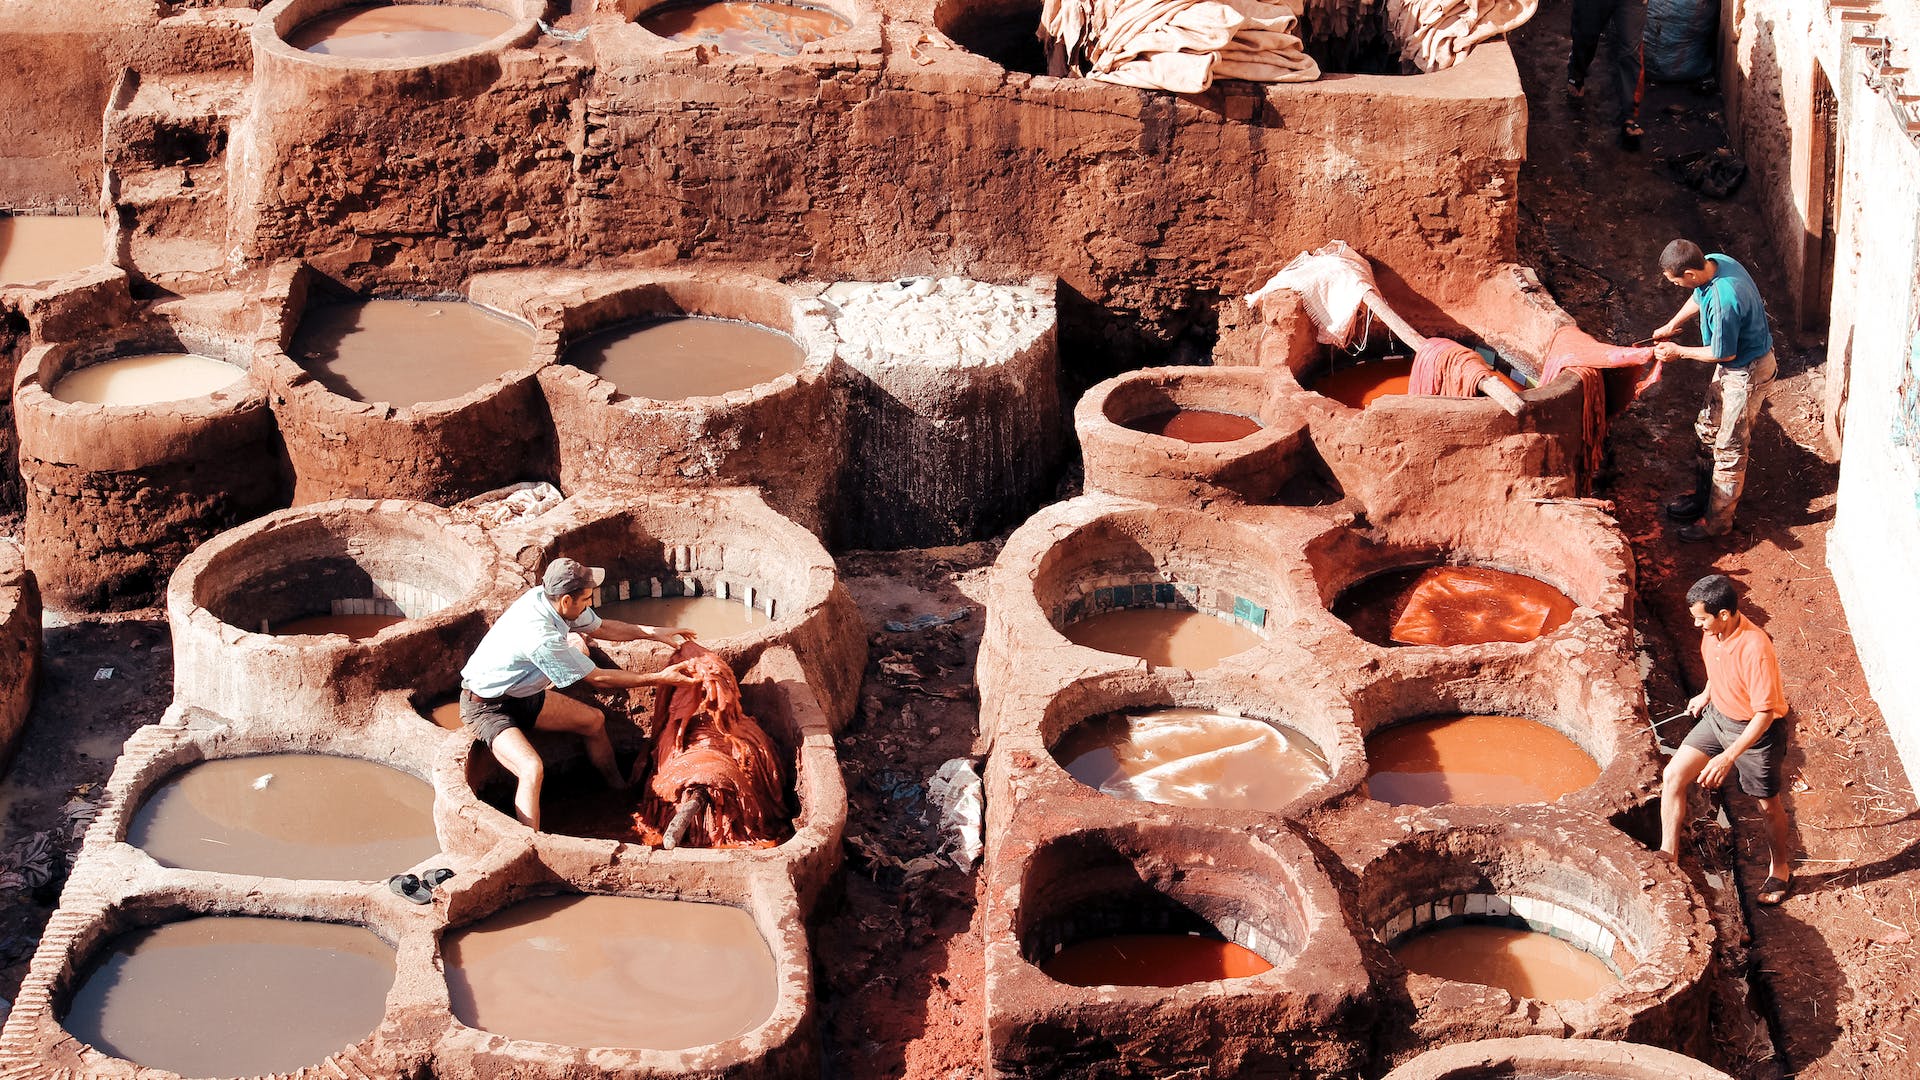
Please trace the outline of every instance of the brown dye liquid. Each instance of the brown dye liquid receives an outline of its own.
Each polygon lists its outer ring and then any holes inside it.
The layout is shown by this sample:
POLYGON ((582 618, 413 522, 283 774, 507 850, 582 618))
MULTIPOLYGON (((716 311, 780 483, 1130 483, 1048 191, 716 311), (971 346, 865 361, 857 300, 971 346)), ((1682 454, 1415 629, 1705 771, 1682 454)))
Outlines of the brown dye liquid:
POLYGON ((461 301, 374 300, 316 306, 303 314, 289 354, 321 384, 336 394, 357 400, 407 406, 456 398, 531 362, 535 334, 530 326, 461 301))
POLYGON ((97 217, 27 215, 0 216, 0 285, 27 285, 47 282, 73 272, 105 263, 105 224, 97 217))
POLYGON ((1325 758, 1303 735, 1257 719, 1231 716, 1198 708, 1162 708, 1138 715, 1115 714, 1094 718, 1075 727, 1051 752, 1077 781, 1111 796, 1174 805, 1276 811, 1330 776, 1325 758))
POLYGON ((439 851, 432 818, 434 791, 428 783, 395 769, 369 761, 316 754, 272 754, 201 762, 170 778, 139 807, 126 840, 170 867, 273 877, 332 880, 384 880, 439 851))
POLYGON ((1365 743, 1369 761, 1368 795, 1386 803, 1430 806, 1443 804, 1504 805, 1548 802, 1589 785, 1599 776, 1600 766, 1568 737, 1543 724, 1522 717, 1491 715, 1434 716, 1377 731, 1365 743))
POLYGON ((563 896, 530 900, 447 935, 445 969, 454 1014, 466 1025, 513 1038, 582 1047, 600 1046, 677 1050, 724 1041, 761 1026, 773 1012, 780 984, 771 952, 747 912, 722 905, 629 897, 563 896))
POLYGON ((464 725, 461 719, 460 704, 457 699, 436 705, 426 711, 426 717, 444 730, 457 731, 463 730, 464 725))
POLYGON ((405 621, 403 616, 384 614, 328 614, 302 617, 269 624, 270 632, 276 636, 339 634, 359 640, 370 639, 389 626, 405 621))
POLYGON ((1151 608, 1112 610, 1071 623, 1062 633, 1074 643, 1106 652, 1139 657, 1156 666, 1199 670, 1210 668, 1223 659, 1258 646, 1263 639, 1245 627, 1198 612, 1151 608))
POLYGON ((1392 951, 1407 970, 1457 981, 1499 987, 1517 996, 1542 1000, 1585 1000, 1618 983, 1619 979, 1602 960, 1548 934, 1493 925, 1463 924, 1422 933, 1407 938, 1392 951))
POLYGON ((1312 388, 1316 392, 1356 409, 1364 408, 1383 397, 1408 394, 1413 360, 1409 358, 1371 360, 1332 372, 1318 379, 1312 388))
POLYGON ((797 56, 803 45, 845 32, 852 24, 832 11, 795 4, 724 1, 713 3, 675 4, 653 9, 638 19, 640 25, 654 34, 677 42, 710 45, 729 53, 762 53, 797 56))
POLYGON ((723 600, 716 597, 661 597, 607 602, 597 606, 595 611, 604 618, 656 627, 679 627, 692 630, 700 640, 707 641, 743 634, 772 623, 765 613, 735 600, 723 600))
POLYGON ((369 930, 345 925, 256 917, 191 918, 120 936, 83 978, 61 1022, 76 1038, 110 1054, 191 1077, 249 1076, 292 1071, 318 1063, 336 1051, 365 1039, 380 1023, 396 969, 393 951, 369 930))
POLYGON ((246 375, 243 369, 216 359, 189 353, 157 353, 108 359, 70 372, 56 382, 50 392, 59 401, 91 403, 110 406, 133 406, 198 398, 235 384, 246 375))
POLYGON ((1127 421, 1125 426, 1131 429, 1191 443, 1210 443, 1235 441, 1261 430, 1262 425, 1255 419, 1241 415, 1208 410, 1178 409, 1170 411, 1154 413, 1127 421))
POLYGON ((1330 608, 1333 614, 1349 625, 1357 637, 1377 645, 1456 645, 1530 641, 1567 623, 1576 607, 1572 599, 1546 583, 1527 576, 1485 567, 1457 566, 1412 567, 1377 575, 1345 589, 1330 608))
POLYGON ((631 397, 665 401, 718 395, 755 386, 798 369, 806 359, 797 342, 787 335, 750 323, 708 317, 681 317, 615 327, 582 341, 569 350, 564 362, 612 382, 619 392, 631 397))
POLYGON ((513 24, 509 16, 482 8, 423 4, 347 7, 302 23, 285 37, 289 45, 311 53, 353 58, 392 59, 432 56, 462 50, 481 44, 505 32, 513 24))
POLYGON ((1075 986, 1138 986, 1171 987, 1199 982, 1244 978, 1271 970, 1272 965, 1255 953, 1235 943, 1193 935, 1171 934, 1123 934, 1080 942, 1063 948, 1039 966, 1052 979, 1075 986))

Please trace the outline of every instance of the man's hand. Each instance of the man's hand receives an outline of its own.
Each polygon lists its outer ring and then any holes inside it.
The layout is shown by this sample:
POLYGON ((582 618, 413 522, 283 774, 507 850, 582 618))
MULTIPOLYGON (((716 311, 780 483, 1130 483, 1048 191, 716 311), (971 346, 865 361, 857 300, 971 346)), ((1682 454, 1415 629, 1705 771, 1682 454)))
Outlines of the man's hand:
POLYGON ((1700 694, 1690 699, 1686 707, 1687 714, 1698 718, 1703 712, 1709 702, 1709 693, 1704 689, 1700 694))
POLYGON ((695 640, 696 632, 692 629, 681 627, 653 628, 651 636, 654 640, 670 645, 677 645, 681 643, 681 639, 688 641, 695 640))
POLYGON ((1703 789, 1711 791, 1719 788, 1734 767, 1734 757, 1724 752, 1710 759, 1699 775, 1698 782, 1703 789))
POLYGON ((1683 356, 1682 347, 1668 340, 1660 339, 1653 348, 1653 355, 1655 359, 1663 362, 1678 359, 1683 356))
POLYGON ((693 661, 683 661, 660 671, 652 677, 659 685, 680 686, 697 686, 700 681, 693 671, 693 661))
POLYGON ((1655 330, 1650 335, 1651 339, 1657 342, 1665 342, 1670 340, 1679 333, 1680 328, 1675 322, 1668 322, 1655 330))

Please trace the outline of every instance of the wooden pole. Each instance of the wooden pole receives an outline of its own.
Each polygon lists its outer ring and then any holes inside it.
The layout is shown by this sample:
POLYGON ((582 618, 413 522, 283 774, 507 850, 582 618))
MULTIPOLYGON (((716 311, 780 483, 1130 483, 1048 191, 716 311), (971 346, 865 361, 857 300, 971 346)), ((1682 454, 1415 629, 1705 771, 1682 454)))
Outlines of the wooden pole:
MULTIPOLYGON (((1416 351, 1425 346, 1428 339, 1392 309, 1378 291, 1369 291, 1365 296, 1365 302, 1369 308, 1394 335, 1416 351)), ((1492 400, 1510 415, 1519 416, 1525 407, 1525 402, 1512 388, 1497 378, 1489 376, 1481 381, 1478 386, 1480 393, 1492 400)))

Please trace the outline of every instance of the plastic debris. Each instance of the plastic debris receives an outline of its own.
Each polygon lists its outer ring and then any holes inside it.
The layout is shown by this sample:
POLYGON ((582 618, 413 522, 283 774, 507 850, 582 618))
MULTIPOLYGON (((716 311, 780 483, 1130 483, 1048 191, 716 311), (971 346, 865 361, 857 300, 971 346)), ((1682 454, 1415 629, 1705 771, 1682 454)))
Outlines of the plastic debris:
POLYGON ((944 762, 926 786, 930 803, 939 810, 939 827, 942 838, 941 850, 960 870, 969 871, 980 861, 983 845, 984 815, 984 791, 982 781, 971 758, 961 757, 944 762))

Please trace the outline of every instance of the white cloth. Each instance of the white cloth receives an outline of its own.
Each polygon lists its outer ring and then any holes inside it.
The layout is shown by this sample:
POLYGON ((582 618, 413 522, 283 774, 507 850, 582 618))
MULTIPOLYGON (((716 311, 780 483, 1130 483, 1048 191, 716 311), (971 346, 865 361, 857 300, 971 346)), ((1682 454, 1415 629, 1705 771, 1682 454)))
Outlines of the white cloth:
POLYGON ((1074 75, 1138 88, 1194 93, 1205 91, 1216 77, 1263 82, 1313 81, 1319 77, 1318 65, 1307 55, 1297 34, 1298 8, 1254 0, 1045 0, 1039 33, 1049 58, 1049 73, 1058 76, 1074 75))
POLYGON ((1377 290, 1370 267, 1365 258, 1343 241, 1336 240, 1311 253, 1303 253, 1293 259, 1258 290, 1246 297, 1249 304, 1256 304, 1269 293, 1284 288, 1297 293, 1315 325, 1316 337, 1321 343, 1345 346, 1351 342, 1357 316, 1368 294, 1377 290))
POLYGON ((601 618, 589 608, 570 623, 561 617, 541 588, 535 587, 515 601, 489 630, 460 673, 463 687, 481 698, 528 697, 552 687, 568 687, 596 669, 592 660, 569 644, 569 632, 592 633, 600 627, 601 618))
POLYGON ((1528 21, 1537 11, 1537 0, 1387 0, 1389 23, 1404 59, 1426 73, 1452 67, 1480 42, 1512 30, 1528 21))

